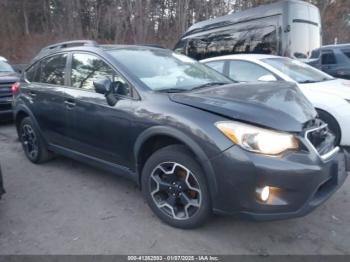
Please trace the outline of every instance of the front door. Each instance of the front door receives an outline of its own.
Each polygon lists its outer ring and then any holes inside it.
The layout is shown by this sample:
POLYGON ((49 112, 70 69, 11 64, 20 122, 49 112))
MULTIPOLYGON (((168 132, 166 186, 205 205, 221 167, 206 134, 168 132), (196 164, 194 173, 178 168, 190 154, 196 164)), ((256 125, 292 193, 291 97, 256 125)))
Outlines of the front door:
POLYGON ((124 166, 129 166, 129 148, 132 143, 130 133, 130 129, 132 118, 130 111, 132 104, 139 101, 134 99, 133 89, 121 76, 99 57, 93 54, 87 53, 73 53, 70 74, 70 87, 67 91, 68 95, 72 98, 73 107, 70 116, 70 121, 75 124, 68 131, 67 135, 70 142, 71 149, 85 155, 124 166), (103 77, 109 77, 113 82, 118 81, 123 84, 116 95, 119 99, 116 105, 112 106, 108 104, 104 95, 95 92, 93 84, 94 80, 103 77))

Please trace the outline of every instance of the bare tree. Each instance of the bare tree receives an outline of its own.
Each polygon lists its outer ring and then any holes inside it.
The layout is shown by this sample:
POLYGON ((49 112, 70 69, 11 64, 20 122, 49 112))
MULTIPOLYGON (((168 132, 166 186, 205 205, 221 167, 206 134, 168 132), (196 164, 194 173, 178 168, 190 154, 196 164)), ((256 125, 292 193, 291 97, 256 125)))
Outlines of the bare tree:
MULTIPOLYGON (((103 43, 125 43, 129 44, 144 43, 160 44, 167 47, 172 48, 176 42, 189 26, 196 22, 228 14, 231 11, 239 11, 252 7, 276 1, 277 0, 0 0, 0 55, 6 56, 14 62, 28 62, 43 46, 58 41, 84 38, 96 40, 103 43)), ((332 43, 337 36, 339 42, 350 41, 350 0, 307 0, 319 7, 323 21, 324 43, 332 43)))

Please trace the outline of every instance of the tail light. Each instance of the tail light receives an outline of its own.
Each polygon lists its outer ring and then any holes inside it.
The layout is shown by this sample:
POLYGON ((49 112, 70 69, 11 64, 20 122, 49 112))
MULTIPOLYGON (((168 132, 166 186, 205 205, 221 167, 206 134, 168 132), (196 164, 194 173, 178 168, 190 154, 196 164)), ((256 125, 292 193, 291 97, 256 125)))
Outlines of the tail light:
POLYGON ((18 82, 14 82, 16 83, 13 83, 11 87, 12 93, 14 95, 18 93, 20 89, 20 83, 18 82))

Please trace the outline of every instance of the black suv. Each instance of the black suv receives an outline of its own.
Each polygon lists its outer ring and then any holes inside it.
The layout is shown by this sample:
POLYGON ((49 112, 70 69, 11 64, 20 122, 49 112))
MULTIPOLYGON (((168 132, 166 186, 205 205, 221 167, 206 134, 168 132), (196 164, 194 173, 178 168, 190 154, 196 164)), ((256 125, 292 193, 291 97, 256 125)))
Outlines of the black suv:
POLYGON ((0 59, 0 121, 4 119, 7 119, 12 117, 12 85, 19 80, 19 78, 17 74, 11 66, 7 62, 0 59))
POLYGON ((327 131, 327 126, 317 119, 314 108, 295 86, 284 83, 235 83, 213 70, 185 56, 176 54, 169 50, 146 46, 102 46, 90 41, 77 41, 53 45, 43 49, 23 75, 20 83, 14 95, 15 120, 20 140, 30 162, 39 163, 49 160, 53 153, 61 154, 114 172, 132 179, 139 184, 150 207, 164 221, 173 226, 187 228, 198 226, 204 222, 212 212, 230 214, 239 213, 259 220, 278 219, 299 216, 307 213, 327 199, 345 181, 344 161, 339 161, 343 156, 333 144, 334 137, 327 131))
POLYGON ((309 64, 335 77, 339 78, 350 79, 350 44, 340 44, 338 45, 334 45, 324 46, 320 48, 313 51, 311 55, 310 61, 308 61, 309 64))

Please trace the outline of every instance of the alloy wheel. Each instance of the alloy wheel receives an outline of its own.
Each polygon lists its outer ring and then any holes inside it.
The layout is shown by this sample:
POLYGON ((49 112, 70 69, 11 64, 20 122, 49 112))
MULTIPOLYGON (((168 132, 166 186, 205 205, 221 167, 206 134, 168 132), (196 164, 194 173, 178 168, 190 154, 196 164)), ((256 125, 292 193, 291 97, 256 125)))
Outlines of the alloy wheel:
POLYGON ((171 162, 165 162, 158 165, 153 171, 150 177, 150 190, 153 201, 160 210, 172 219, 180 220, 184 220, 194 216, 201 206, 202 194, 198 181, 192 172, 187 168, 179 163, 171 162))
POLYGON ((36 135, 33 129, 30 125, 26 124, 22 126, 21 139, 22 143, 27 154, 31 159, 35 159, 38 155, 39 151, 38 143, 36 135))

